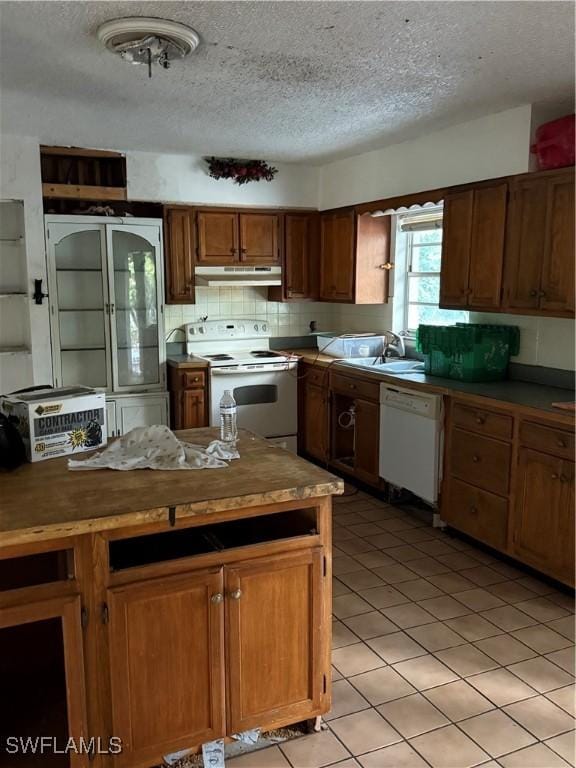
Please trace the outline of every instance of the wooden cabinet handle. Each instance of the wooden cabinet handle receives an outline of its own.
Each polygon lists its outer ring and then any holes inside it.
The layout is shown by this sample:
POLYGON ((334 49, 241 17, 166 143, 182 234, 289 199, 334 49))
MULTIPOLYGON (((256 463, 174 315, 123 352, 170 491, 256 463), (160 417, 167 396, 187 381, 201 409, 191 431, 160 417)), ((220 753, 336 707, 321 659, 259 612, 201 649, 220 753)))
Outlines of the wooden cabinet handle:
POLYGON ((538 291, 534 289, 529 292, 530 297, 534 297, 538 296, 538 291))
POLYGON ((230 249, 230 253, 233 255, 235 255, 237 251, 237 249, 233 247, 231 248, 230 249))
POLYGON ((224 597, 222 593, 216 593, 212 595, 210 599, 213 604, 219 604, 223 602, 224 597))
POLYGON ((469 510, 471 514, 476 515, 478 514, 478 508, 475 506, 471 506, 469 510))
POLYGON ((243 247, 244 248, 240 248, 240 253, 246 253, 247 251, 247 249, 243 247))
POLYGON ((556 473, 552 473, 551 475, 551 479, 554 480, 555 480, 559 479, 559 475, 556 473))
POLYGON ((560 448, 566 448, 567 446, 566 442, 562 439, 560 437, 557 441, 557 446, 560 448))
POLYGON ((352 390, 355 390, 356 389, 356 385, 354 384, 349 384, 349 388, 352 390))
POLYGON ((480 461, 480 457, 477 455, 473 455, 472 457, 472 461, 475 463, 479 463, 480 461))
POLYGON ((234 600, 238 600, 241 598, 242 592, 240 588, 237 588, 229 593, 229 597, 234 600))
POLYGON ((538 292, 538 296, 541 297, 546 297, 546 291, 541 290, 538 292))
POLYGON ((485 422, 485 418, 482 416, 477 416, 476 419, 476 423, 480 425, 483 425, 485 422))

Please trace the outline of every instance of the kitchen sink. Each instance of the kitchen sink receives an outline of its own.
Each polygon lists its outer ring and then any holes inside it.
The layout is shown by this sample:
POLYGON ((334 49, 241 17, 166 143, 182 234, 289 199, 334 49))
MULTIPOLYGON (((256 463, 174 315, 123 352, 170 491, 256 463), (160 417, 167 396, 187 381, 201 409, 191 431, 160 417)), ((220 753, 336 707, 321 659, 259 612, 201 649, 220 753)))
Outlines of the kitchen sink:
POLYGON ((343 361, 346 364, 355 367, 365 368, 374 371, 384 373, 399 374, 403 374, 424 372, 424 363, 417 360, 401 360, 389 361, 382 363, 374 362, 374 358, 350 358, 343 361))

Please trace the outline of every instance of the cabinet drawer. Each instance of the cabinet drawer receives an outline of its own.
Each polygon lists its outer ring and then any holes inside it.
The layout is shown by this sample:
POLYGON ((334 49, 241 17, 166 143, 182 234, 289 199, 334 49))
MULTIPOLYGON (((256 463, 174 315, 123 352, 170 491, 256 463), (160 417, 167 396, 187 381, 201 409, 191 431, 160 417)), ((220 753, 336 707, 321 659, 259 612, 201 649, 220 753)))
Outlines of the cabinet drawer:
POLYGON ((328 381, 328 372, 325 368, 315 367, 310 365, 306 365, 303 370, 303 379, 305 384, 310 384, 322 387, 326 386, 328 381))
POLYGON ((525 421, 520 424, 520 440, 521 444, 532 448, 564 458, 574 460, 574 434, 570 432, 539 424, 525 421))
POLYGON ((451 526, 500 550, 505 550, 507 543, 508 511, 508 501, 489 492, 477 488, 451 477, 448 482, 448 492, 442 503, 442 517, 451 526))
POLYGON ((450 465, 449 473, 472 484, 501 495, 507 495, 509 487, 509 481, 511 458, 511 450, 510 446, 488 437, 481 436, 456 428, 451 432, 450 465))
POLYGON ((180 372, 179 381, 180 387, 185 389, 192 388, 203 388, 205 385, 205 371, 201 370, 185 370, 180 372))
POLYGON ((331 378, 331 388, 341 393, 353 396, 357 395, 375 401, 379 401, 379 383, 360 379, 338 374, 333 374, 331 378))
POLYGON ((452 409, 452 420, 454 425, 482 434, 507 440, 512 438, 513 424, 513 420, 511 416, 496 413, 457 402, 455 402, 452 409))

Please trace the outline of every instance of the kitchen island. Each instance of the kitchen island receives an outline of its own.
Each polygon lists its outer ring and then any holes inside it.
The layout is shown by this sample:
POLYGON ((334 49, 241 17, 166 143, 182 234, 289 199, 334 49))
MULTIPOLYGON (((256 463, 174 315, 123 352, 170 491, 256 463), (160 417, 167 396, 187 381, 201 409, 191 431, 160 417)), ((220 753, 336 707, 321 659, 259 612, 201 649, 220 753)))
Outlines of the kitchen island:
MULTIPOLYGON (((57 737, 59 747, 69 737, 90 739, 91 755, 74 753, 54 760, 54 765, 111 765, 140 768, 161 764, 164 755, 253 728, 274 728, 319 716, 330 709, 331 496, 344 490, 341 479, 245 431, 239 438, 240 459, 221 469, 180 471, 68 471, 66 458, 28 465, 0 477, 0 641, 3 681, 7 683, 9 711, 2 712, 6 734, 57 737), (122 739, 122 752, 113 758, 117 743, 111 737, 122 739)), ((181 439, 205 445, 217 435, 214 429, 179 432, 181 439)), ((28 764, 2 752, 0 765, 28 764)))

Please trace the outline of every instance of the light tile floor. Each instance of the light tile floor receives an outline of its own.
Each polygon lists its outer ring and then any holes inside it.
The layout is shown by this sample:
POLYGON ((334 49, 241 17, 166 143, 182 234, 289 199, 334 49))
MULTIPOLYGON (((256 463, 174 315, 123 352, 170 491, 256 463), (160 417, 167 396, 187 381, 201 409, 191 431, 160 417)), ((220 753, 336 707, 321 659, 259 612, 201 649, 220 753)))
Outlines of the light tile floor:
POLYGON ((430 527, 417 513, 384 504, 362 491, 334 502, 333 709, 324 719, 327 730, 231 760, 231 768, 322 768, 327 765, 342 768, 558 768, 574 764, 574 597, 471 544, 430 527))

